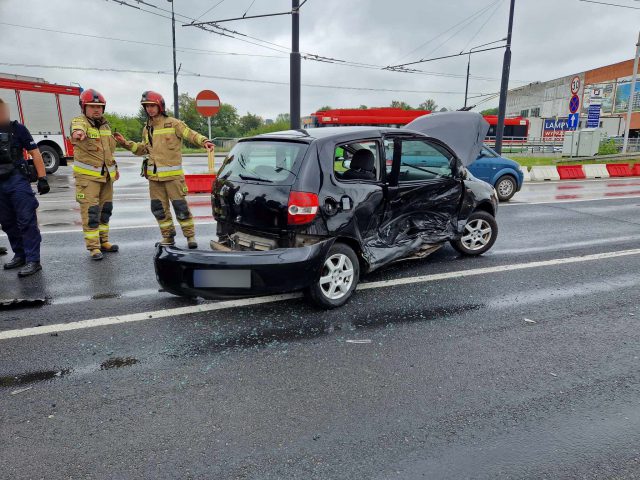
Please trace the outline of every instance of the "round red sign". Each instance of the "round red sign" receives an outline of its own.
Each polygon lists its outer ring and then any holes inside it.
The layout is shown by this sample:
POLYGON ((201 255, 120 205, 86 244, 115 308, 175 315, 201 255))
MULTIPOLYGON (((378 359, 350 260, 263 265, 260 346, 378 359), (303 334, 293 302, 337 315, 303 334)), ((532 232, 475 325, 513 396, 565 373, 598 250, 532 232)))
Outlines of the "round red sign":
POLYGON ((217 94, 210 90, 202 90, 196 97, 196 108, 199 113, 205 117, 209 117, 213 116, 217 114, 220 108, 220 100, 217 94))

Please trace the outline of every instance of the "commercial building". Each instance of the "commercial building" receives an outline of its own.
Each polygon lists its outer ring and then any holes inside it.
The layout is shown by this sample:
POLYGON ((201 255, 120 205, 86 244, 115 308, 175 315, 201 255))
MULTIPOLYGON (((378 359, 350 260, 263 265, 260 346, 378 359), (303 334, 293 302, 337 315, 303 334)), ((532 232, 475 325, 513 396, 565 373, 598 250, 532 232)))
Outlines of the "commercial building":
POLYGON ((637 82, 635 92, 630 92, 634 60, 630 59, 625 61, 543 82, 536 82, 509 91, 507 103, 507 116, 520 116, 528 118, 530 122, 529 138, 562 138, 567 130, 585 128, 587 124, 587 116, 595 110, 588 110, 591 104, 600 103, 600 113, 599 126, 609 136, 619 136, 624 134, 626 116, 629 100, 633 106, 632 120, 630 126, 631 136, 640 136, 640 81, 637 82), (570 100, 575 93, 579 100, 579 121, 574 125, 570 124, 570 100))

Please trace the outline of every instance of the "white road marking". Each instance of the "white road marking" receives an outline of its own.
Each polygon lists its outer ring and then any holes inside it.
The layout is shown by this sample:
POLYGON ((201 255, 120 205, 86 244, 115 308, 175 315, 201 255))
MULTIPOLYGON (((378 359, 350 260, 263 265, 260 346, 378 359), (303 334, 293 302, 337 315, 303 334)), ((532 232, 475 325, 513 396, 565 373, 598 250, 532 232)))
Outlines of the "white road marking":
MULTIPOLYGON (((11 330, 0 332, 0 340, 4 340, 39 335, 128 323, 199 313, 210 312, 242 307, 272 303, 302 297, 299 293, 287 294, 219 302, 213 303, 116 316, 85 320, 74 322, 11 330)), ((364 290, 391 287, 482 275, 496 273, 578 263, 639 255, 640 249, 632 249, 616 252, 611 252, 564 258, 474 269, 381 281, 364 283, 358 286, 358 290, 364 290)))

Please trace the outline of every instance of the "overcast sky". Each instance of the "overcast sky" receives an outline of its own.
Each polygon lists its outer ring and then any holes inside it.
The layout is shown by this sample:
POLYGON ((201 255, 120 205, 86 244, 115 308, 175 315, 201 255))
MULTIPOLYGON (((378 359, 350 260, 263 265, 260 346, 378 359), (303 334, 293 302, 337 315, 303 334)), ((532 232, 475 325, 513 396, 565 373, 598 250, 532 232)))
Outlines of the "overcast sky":
MULTIPOLYGON (((300 47, 303 52, 372 65, 390 65, 453 53, 506 37, 509 0, 310 0, 301 8, 301 32, 300 47)), ((640 11, 568 0, 516 0, 511 77, 510 87, 534 81, 550 79, 632 58, 640 24, 640 11)), ((107 97, 109 111, 132 114, 137 112, 141 91, 149 89, 160 91, 170 105, 172 98, 172 56, 170 48, 27 29, 3 24, 2 62, 70 67, 95 67, 162 72, 169 74, 121 73, 0 65, 0 72, 36 76, 60 84, 79 83, 83 88, 96 88, 107 97)), ((235 78, 235 80, 180 75, 179 90, 194 95, 202 89, 214 89, 224 102, 235 105, 240 113, 253 112, 269 119, 289 110, 289 86, 246 82, 239 79, 287 83, 289 78, 290 15, 224 23, 227 28, 273 43, 266 48, 181 25, 188 20, 178 16, 177 39, 178 49, 200 49, 208 52, 178 51, 182 72, 235 78), (219 54, 213 52, 232 52, 257 56, 219 54)), ((302 60, 302 114, 307 114, 326 104, 333 107, 386 106, 395 98, 416 106, 427 98, 434 98, 440 107, 460 108, 464 100, 466 56, 417 65, 421 70, 456 76, 395 73, 372 68, 359 68, 302 60), (393 91, 350 90, 342 87, 384 89, 393 91), (324 85, 342 88, 322 88, 310 85, 324 85)), ((171 23, 168 19, 103 0, 0 0, 0 22, 4 23, 166 45, 171 43, 171 23)), ((503 53, 502 49, 473 55, 471 67, 471 78, 470 95, 498 92, 503 53)), ((290 8, 290 0, 225 0, 202 17, 201 21, 242 16, 252 3, 247 15, 285 11, 290 8)), ((221 0, 175 0, 176 13, 196 19, 221 0)), ((167 0, 146 0, 163 9, 171 8, 167 0)), ((640 7, 636 0, 610 0, 617 3, 640 7)), ((497 99, 483 104, 482 108, 497 106, 497 99)), ((143 7, 165 16, 161 10, 143 7)))

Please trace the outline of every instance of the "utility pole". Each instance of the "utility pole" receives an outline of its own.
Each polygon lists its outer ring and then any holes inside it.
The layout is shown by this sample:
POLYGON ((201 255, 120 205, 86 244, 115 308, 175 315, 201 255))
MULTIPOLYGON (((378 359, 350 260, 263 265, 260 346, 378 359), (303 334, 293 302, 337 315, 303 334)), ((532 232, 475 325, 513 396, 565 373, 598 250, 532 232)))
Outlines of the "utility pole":
POLYGON ((497 129, 496 130, 495 151, 499 154, 501 154, 505 121, 507 97, 510 70, 511 56, 511 47, 513 23, 515 0, 510 0, 510 7, 508 29, 506 47, 504 56, 499 105, 497 129))
POLYGON ((291 129, 300 129, 301 91, 301 57, 299 49, 299 14, 300 0, 292 0, 292 50, 290 56, 290 121, 291 129))
POLYGON ((640 55, 640 35, 639 33, 638 41, 636 45, 636 51, 633 69, 633 73, 632 80, 630 87, 630 92, 627 112, 625 126, 624 142, 623 145, 622 153, 627 153, 629 137, 630 127, 632 116, 633 106, 635 94, 635 89, 637 80, 638 70, 640 55))
POLYGON ((173 64, 174 80, 173 85, 174 107, 174 115, 176 119, 179 119, 178 89, 177 78, 178 74, 177 70, 176 49, 175 19, 174 8, 174 4, 173 0, 166 0, 171 3, 172 17, 172 28, 173 50, 173 64))
POLYGON ((468 96, 469 79, 470 75, 470 68, 471 52, 469 52, 466 76, 465 94, 464 103, 465 110, 467 106, 468 96))

